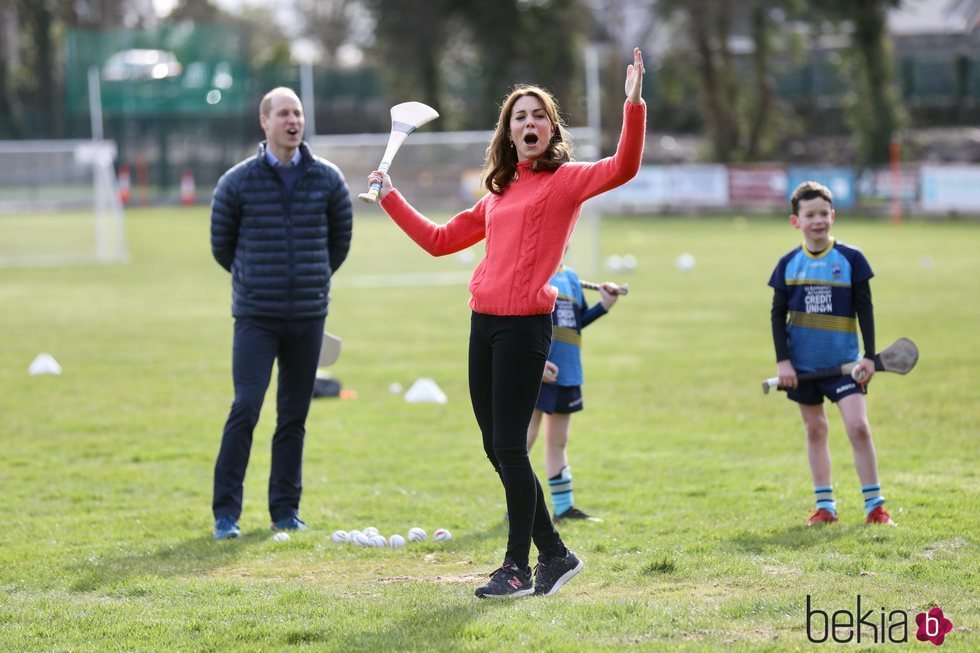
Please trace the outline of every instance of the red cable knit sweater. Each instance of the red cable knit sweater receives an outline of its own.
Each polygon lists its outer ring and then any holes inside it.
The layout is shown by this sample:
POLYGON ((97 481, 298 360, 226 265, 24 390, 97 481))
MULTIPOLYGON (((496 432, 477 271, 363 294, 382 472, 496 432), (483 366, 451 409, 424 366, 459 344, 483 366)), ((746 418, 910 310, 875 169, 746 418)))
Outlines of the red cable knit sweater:
POLYGON ((507 316, 548 314, 553 311, 557 290, 548 283, 562 261, 565 248, 584 202, 588 199, 625 183, 636 175, 641 162, 645 131, 646 103, 634 104, 626 101, 623 126, 616 154, 594 163, 566 163, 554 171, 534 172, 529 161, 518 164, 517 178, 499 195, 488 193, 474 207, 455 216, 444 225, 437 225, 416 211, 397 190, 392 190, 381 202, 382 208, 417 244, 434 256, 448 255, 462 250, 486 238, 486 255, 474 272, 469 287, 471 293, 470 308, 479 313, 507 316))

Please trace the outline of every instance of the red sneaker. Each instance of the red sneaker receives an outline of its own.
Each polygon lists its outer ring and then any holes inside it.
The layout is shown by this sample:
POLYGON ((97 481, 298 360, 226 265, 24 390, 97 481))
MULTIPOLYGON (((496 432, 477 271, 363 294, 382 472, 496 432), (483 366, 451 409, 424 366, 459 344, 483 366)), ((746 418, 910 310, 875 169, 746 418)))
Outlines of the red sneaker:
POLYGON ((888 513, 884 508, 883 505, 879 505, 872 510, 866 517, 866 523, 870 525, 873 524, 880 524, 892 526, 897 526, 896 522, 893 521, 888 513))
POLYGON ((838 522, 838 517, 835 513, 823 508, 819 508, 811 515, 807 522, 807 526, 811 526, 829 523, 834 523, 838 522))

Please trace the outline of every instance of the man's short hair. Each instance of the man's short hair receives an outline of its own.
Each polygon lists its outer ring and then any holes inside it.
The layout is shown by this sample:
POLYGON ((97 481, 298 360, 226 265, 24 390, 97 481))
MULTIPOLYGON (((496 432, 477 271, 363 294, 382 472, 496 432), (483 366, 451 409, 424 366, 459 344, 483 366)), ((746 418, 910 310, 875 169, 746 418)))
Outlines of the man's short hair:
POLYGON ((271 111, 273 97, 280 94, 286 94, 294 96, 299 101, 299 97, 291 88, 285 87, 275 87, 264 95, 260 103, 260 116, 268 116, 271 111))
POLYGON ((814 181, 805 181, 798 185, 791 196, 792 214, 797 216, 800 201, 809 200, 817 198, 824 198, 833 208, 833 198, 832 193, 826 186, 814 181))

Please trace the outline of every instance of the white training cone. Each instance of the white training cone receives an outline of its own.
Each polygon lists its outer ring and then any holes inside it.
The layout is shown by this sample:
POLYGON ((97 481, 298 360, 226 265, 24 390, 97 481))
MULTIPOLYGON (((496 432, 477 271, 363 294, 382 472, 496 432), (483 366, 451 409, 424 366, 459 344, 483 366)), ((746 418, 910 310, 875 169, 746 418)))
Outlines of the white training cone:
POLYGON ((41 353, 33 360, 28 369, 30 375, 52 374, 57 375, 61 374, 62 368, 58 362, 49 353, 41 353))
POLYGON ((432 379, 423 377, 416 380, 409 389, 405 392, 404 397, 405 401, 409 403, 433 403, 444 404, 448 401, 446 395, 432 379))

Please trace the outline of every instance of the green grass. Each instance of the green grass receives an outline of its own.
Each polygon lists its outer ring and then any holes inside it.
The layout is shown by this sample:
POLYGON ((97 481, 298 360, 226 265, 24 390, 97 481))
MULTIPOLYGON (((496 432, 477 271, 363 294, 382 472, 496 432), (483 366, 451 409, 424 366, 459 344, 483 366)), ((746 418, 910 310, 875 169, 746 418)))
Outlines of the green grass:
POLYGON ((58 259, 95 260, 96 245, 95 238, 96 229, 95 220, 91 212, 62 211, 56 214, 33 214, 26 216, 15 214, 0 214, 0 265, 29 265, 32 261, 58 259))
POLYGON ((357 218, 353 253, 336 280, 328 327, 344 338, 344 354, 333 371, 358 398, 315 400, 308 424, 302 516, 314 527, 285 544, 271 542, 265 499, 274 404, 270 393, 254 441, 240 541, 211 541, 210 491, 213 462, 231 396, 229 279, 209 256, 207 211, 130 211, 126 224, 133 262, 121 266, 0 270, 0 476, 7 526, 0 534, 0 650, 102 651, 109 650, 536 650, 778 650, 811 648, 805 633, 805 596, 827 612, 864 605, 914 613, 940 605, 955 625, 943 651, 980 648, 978 593, 980 369, 980 224, 907 222, 900 227, 840 216, 835 235, 863 247, 877 274, 873 284, 879 344, 910 336, 923 352, 919 365, 908 377, 878 375, 867 398, 885 492, 898 529, 865 528, 858 484, 838 416, 830 414, 840 526, 815 530, 803 527, 813 497, 799 416, 783 395, 763 396, 758 382, 773 373, 767 280, 776 260, 799 240, 783 218, 611 219, 603 226, 603 254, 635 254, 640 266, 627 276, 632 292, 585 334, 586 410, 574 418, 570 452, 578 504, 606 521, 562 526, 563 537, 587 562, 586 570, 554 598, 482 603, 471 592, 500 561, 506 536, 502 490, 483 454, 468 400, 465 368, 468 316, 465 284, 376 288, 371 275, 407 272, 465 273, 459 258, 431 259, 386 221, 366 209, 357 218), (394 550, 357 549, 332 543, 331 531, 372 525, 388 535, 414 526, 451 528, 455 539, 394 550), (445 406, 406 404, 388 389, 432 376, 450 397, 445 406), (27 365, 45 350, 65 367, 62 376, 28 377, 27 365), (673 258, 686 250, 698 259, 693 273, 676 272, 673 258))

